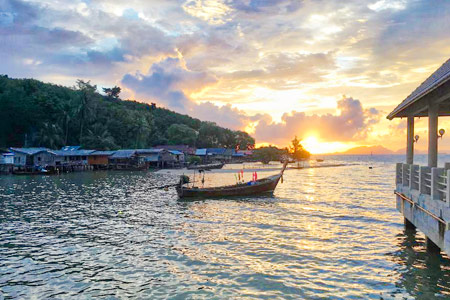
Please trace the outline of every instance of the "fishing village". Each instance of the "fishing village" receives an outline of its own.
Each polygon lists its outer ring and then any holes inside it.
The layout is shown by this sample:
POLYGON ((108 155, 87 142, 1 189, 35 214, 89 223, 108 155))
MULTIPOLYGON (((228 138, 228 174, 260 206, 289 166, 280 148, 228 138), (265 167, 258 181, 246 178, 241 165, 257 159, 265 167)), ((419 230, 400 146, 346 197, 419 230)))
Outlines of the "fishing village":
POLYGON ((450 2, 418 0, 309 1, 207 0, 156 1, 0 0, 0 155, 0 299, 230 299, 433 300, 450 299, 450 63, 450 2))

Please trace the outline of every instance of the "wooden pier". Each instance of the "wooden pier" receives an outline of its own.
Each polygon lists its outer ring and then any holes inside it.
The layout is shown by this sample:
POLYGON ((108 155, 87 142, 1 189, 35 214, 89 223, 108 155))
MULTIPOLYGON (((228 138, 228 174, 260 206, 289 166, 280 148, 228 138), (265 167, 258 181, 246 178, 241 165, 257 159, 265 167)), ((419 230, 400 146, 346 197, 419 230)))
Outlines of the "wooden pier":
POLYGON ((450 164, 443 168, 430 167, 408 164, 398 163, 396 167, 396 207, 403 215, 405 219, 405 225, 409 228, 417 228, 427 236, 427 247, 434 252, 440 249, 450 255, 450 164))
POLYGON ((407 118, 406 164, 400 163, 396 164, 396 186, 395 191, 397 208, 404 216, 406 228, 413 229, 417 228, 427 236, 427 249, 432 252, 438 252, 442 250, 450 256, 450 163, 446 163, 443 168, 438 168, 438 143, 445 133, 444 129, 438 130, 438 116, 450 116, 450 60, 448 60, 392 111, 387 118, 391 120, 395 118, 407 118), (414 135, 414 117, 428 117, 428 166, 414 165, 414 145, 420 137, 414 135))

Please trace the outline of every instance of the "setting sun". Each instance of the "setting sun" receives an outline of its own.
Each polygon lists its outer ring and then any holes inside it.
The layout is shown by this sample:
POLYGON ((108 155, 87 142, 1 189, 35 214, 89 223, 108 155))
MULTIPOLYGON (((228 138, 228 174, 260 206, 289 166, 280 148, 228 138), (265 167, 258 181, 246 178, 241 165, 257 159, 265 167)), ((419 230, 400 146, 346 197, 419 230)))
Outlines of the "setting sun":
POLYGON ((333 153, 338 152, 345 151, 354 146, 349 144, 338 142, 322 142, 315 136, 308 136, 308 137, 302 140, 301 143, 304 148, 312 154, 320 154, 333 153))

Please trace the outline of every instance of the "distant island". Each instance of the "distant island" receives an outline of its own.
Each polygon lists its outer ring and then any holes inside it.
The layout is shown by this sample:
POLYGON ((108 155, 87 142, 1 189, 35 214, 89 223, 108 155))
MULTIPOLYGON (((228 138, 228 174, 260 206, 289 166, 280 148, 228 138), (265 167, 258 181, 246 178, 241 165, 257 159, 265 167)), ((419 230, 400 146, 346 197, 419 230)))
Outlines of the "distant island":
MULTIPOLYGON (((406 153, 406 149, 400 149, 396 151, 391 150, 385 147, 380 145, 375 145, 377 146, 361 146, 352 148, 343 152, 330 153, 326 155, 399 155, 404 154, 406 153)), ((427 153, 416 149, 415 152, 418 154, 425 154, 427 153)))
POLYGON ((146 148, 158 145, 186 145, 202 148, 211 148, 218 147, 236 149, 252 149, 256 142, 248 133, 224 128, 212 122, 207 122, 158 107, 155 103, 147 104, 131 100, 123 100, 119 97, 120 87, 103 88, 104 95, 99 93, 97 87, 88 81, 78 80, 73 88, 47 83, 32 79, 13 79, 4 74, 0 79, 0 139, 0 147, 46 147, 52 149, 58 149, 65 145, 80 145, 86 149, 110 150, 130 148, 146 148))

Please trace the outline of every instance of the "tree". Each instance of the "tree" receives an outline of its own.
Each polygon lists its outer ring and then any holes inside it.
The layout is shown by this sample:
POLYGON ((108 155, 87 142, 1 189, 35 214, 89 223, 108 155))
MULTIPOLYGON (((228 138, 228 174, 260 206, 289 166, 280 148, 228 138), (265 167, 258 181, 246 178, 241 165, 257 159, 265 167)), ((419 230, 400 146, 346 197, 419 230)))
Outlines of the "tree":
POLYGON ((119 95, 121 91, 121 88, 117 86, 112 87, 114 88, 103 88, 103 92, 106 94, 109 99, 119 99, 119 95))
POLYGON ((56 124, 44 123, 43 124, 39 131, 38 132, 36 137, 37 141, 37 145, 41 147, 46 147, 51 149, 55 149, 60 148, 63 144, 62 134, 63 135, 61 128, 56 124))
POLYGON ((310 153, 304 149, 300 142, 301 141, 297 139, 297 136, 295 136, 295 138, 291 141, 292 145, 290 149, 291 154, 292 158, 298 161, 299 160, 301 160, 306 159, 310 157, 310 153))
POLYGON ((167 129, 167 133, 168 143, 172 145, 188 145, 192 146, 195 145, 197 138, 197 132, 193 129, 183 124, 173 124, 167 129))
POLYGON ((268 164, 271 161, 280 161, 286 156, 288 151, 285 149, 280 149, 274 146, 268 145, 270 146, 265 147, 261 147, 257 149, 255 149, 253 153, 253 157, 258 161, 260 161, 264 164, 268 164))
POLYGON ((91 85, 89 80, 88 82, 78 79, 76 85, 76 89, 80 90, 80 100, 78 108, 79 115, 80 121, 80 128, 79 141, 81 142, 83 136, 83 132, 84 126, 86 122, 89 117, 89 114, 91 106, 91 101, 92 101, 97 88, 96 85, 91 85))
POLYGON ((85 137, 83 137, 82 143, 83 147, 87 149, 110 150, 116 149, 118 148, 112 136, 109 132, 106 125, 99 123, 95 123, 91 128, 87 130, 87 133, 85 137))
MULTIPOLYGON (((244 132, 223 128, 212 122, 206 122, 159 107, 135 101, 109 101, 107 96, 100 95, 97 91, 97 87, 88 81, 78 80, 74 88, 69 88, 57 85, 44 83, 33 79, 15 79, 0 75, 0 147, 44 146, 54 148, 58 148, 63 145, 80 143, 86 148, 110 149, 123 148, 142 148, 156 145, 175 144, 184 144, 201 147, 221 147, 246 149, 254 146, 254 139, 244 132)), ((107 94, 118 99, 118 89, 111 88, 107 94)))

